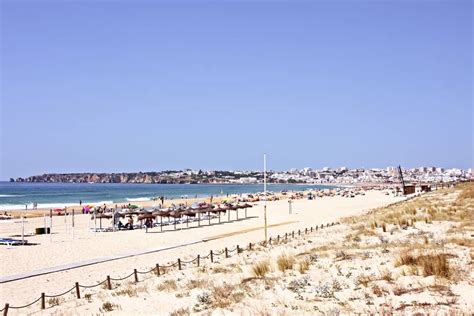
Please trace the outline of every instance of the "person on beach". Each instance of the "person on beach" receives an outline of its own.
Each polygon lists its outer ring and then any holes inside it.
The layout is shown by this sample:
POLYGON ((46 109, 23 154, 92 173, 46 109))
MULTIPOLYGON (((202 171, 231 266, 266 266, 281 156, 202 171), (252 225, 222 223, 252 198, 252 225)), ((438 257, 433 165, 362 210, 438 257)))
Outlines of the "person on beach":
POLYGON ((147 218, 145 222, 145 226, 148 228, 152 228, 153 226, 153 220, 151 218, 147 218))
POLYGON ((79 203, 80 206, 82 206, 82 200, 80 200, 79 203))
POLYGON ((133 220, 132 216, 129 216, 128 222, 125 226, 126 229, 133 230, 133 220))
POLYGON ((213 200, 213 195, 211 195, 210 200, 211 205, 213 200))

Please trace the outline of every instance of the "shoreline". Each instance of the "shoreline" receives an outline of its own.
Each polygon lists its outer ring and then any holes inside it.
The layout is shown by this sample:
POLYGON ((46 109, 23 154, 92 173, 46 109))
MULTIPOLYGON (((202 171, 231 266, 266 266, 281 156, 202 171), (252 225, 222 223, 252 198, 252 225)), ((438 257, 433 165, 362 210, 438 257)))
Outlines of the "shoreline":
MULTIPOLYGON (((28 209, 20 208, 19 204, 15 204, 11 207, 0 207, 0 212, 12 213, 13 217, 17 218, 22 215, 26 217, 42 216, 49 213, 50 210, 59 208, 64 209, 80 211, 84 205, 99 206, 107 205, 108 207, 116 205, 119 206, 129 204, 136 205, 143 208, 156 207, 161 203, 156 197, 145 197, 125 198, 118 200, 105 200, 93 202, 84 200, 81 206, 79 203, 69 202, 47 203, 41 204, 35 209, 32 208, 32 203, 28 204, 28 209)), ((187 203, 191 204, 198 201, 209 200, 213 196, 213 201, 220 202, 229 199, 234 199, 236 196, 241 197, 244 195, 258 195, 263 193, 263 191, 258 191, 254 192, 220 194, 214 195, 205 194, 185 195, 173 197, 165 197, 165 206, 170 204, 187 203)), ((268 190, 266 191, 280 197, 283 191, 294 193, 303 193, 309 191, 314 191, 319 192, 325 190, 330 190, 334 189, 338 190, 359 189, 363 188, 355 186, 340 186, 329 184, 322 185, 318 184, 311 185, 301 184, 301 186, 313 186, 318 188, 298 190, 291 189, 287 190, 268 190)), ((280 184, 269 184, 271 188, 271 185, 279 185, 280 184)), ((247 184, 239 184, 244 186, 247 184)))

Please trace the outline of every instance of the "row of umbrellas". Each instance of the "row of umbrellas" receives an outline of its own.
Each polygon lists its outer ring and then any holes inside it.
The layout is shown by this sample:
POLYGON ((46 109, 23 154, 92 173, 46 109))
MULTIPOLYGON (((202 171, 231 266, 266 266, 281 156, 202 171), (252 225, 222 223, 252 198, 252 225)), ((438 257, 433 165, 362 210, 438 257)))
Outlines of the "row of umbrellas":
POLYGON ((101 218, 110 219, 114 216, 123 217, 138 215, 138 220, 141 221, 148 219, 156 219, 157 217, 161 217, 161 230, 163 226, 163 217, 174 218, 174 226, 176 230, 177 219, 186 216, 186 223, 188 227, 190 217, 198 217, 198 224, 200 227, 200 215, 207 213, 209 214, 208 219, 210 225, 211 219, 210 213, 217 214, 219 219, 219 224, 221 221, 221 213, 228 212, 228 221, 230 221, 230 211, 236 211, 236 215, 238 220, 238 209, 245 209, 245 219, 247 216, 247 208, 251 208, 252 204, 244 203, 246 204, 241 204, 231 205, 233 204, 215 205, 208 204, 195 207, 184 207, 172 209, 172 208, 151 211, 143 210, 129 210, 125 212, 103 213, 96 214, 91 218, 96 218, 102 220, 101 218))

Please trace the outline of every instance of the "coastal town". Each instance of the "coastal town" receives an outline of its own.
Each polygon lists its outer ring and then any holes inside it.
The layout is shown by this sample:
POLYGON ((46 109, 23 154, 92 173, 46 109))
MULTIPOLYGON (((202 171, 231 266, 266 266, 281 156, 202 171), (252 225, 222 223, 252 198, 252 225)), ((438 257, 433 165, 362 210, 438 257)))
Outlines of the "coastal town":
MULTIPOLYGON (((21 178, 11 178, 10 182, 70 183, 150 183, 173 184, 197 184, 201 183, 212 184, 220 184, 224 183, 235 184, 250 184, 263 182, 263 172, 259 171, 209 171, 185 169, 177 171, 171 170, 156 172, 119 173, 80 173, 46 174, 21 178)), ((300 169, 291 169, 287 171, 267 171, 268 183, 333 184, 345 184, 380 183, 387 184, 400 182, 400 176, 398 167, 391 167, 382 168, 355 168, 351 169, 346 167, 334 168, 325 167, 321 169, 306 168, 300 169)), ((464 181, 469 181, 473 179, 472 168, 467 169, 432 167, 420 167, 416 168, 401 168, 404 181, 420 183, 444 183, 464 181)))

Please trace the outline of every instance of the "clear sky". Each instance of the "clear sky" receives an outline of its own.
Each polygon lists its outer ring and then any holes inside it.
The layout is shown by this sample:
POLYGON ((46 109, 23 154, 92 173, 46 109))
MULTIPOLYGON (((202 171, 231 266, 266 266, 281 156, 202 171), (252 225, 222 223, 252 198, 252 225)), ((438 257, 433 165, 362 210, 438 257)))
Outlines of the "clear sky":
POLYGON ((196 169, 262 169, 262 154, 267 151, 269 168, 278 170, 307 167, 382 167, 401 164, 406 167, 426 165, 468 168, 473 165, 473 1, 189 1, 9 1, 1 0, 1 126, 0 179, 52 172, 117 172, 191 168, 196 169))

